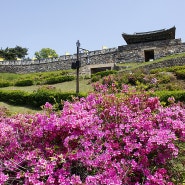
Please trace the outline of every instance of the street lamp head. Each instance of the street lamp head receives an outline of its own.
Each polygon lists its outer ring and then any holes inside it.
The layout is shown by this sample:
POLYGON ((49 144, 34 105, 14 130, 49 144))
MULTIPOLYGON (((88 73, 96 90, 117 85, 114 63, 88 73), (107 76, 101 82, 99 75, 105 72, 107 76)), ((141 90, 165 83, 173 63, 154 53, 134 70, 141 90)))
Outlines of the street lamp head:
POLYGON ((79 40, 77 40, 76 45, 79 49, 80 46, 80 44, 79 40))

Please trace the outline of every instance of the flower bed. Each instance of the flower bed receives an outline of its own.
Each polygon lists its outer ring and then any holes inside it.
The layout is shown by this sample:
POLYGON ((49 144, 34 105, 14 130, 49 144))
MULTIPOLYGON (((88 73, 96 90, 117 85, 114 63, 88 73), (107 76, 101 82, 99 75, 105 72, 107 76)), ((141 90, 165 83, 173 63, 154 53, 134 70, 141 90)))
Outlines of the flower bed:
POLYGON ((106 93, 106 87, 101 92, 91 94, 72 103, 65 101, 63 109, 60 113, 53 112, 51 104, 45 103, 45 113, 33 115, 21 114, 11 117, 9 117, 2 113, 0 119, 0 184, 23 184, 28 185, 59 184, 68 185, 72 184, 79 185, 123 185, 121 184, 137 185, 141 184, 148 185, 160 185, 165 184, 170 185, 180 183, 183 181, 180 171, 175 167, 173 162, 179 157, 180 150, 179 145, 184 143, 185 133, 185 110, 182 104, 172 104, 167 107, 161 106, 158 97, 150 97, 146 94, 130 91, 127 86, 123 86, 123 90, 118 96, 106 93))

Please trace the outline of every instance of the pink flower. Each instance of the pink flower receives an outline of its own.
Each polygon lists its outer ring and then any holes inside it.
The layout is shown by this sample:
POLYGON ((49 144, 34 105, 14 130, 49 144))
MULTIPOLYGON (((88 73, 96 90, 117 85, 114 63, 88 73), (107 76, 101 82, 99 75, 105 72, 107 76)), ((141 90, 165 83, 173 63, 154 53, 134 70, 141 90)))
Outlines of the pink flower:
POLYGON ((0 184, 4 184, 8 179, 9 178, 8 175, 6 175, 0 171, 0 184))

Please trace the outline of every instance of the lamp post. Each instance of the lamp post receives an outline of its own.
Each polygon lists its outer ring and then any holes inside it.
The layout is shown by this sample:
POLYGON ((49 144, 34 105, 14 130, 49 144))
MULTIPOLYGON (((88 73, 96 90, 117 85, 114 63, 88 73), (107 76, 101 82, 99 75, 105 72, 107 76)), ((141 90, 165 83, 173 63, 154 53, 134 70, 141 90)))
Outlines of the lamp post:
POLYGON ((76 94, 78 97, 79 91, 79 68, 81 67, 81 63, 79 57, 80 50, 87 52, 87 60, 86 64, 89 64, 89 50, 83 49, 84 48, 80 48, 80 43, 78 39, 76 43, 77 51, 77 58, 76 62, 72 62, 71 68, 74 69, 76 69, 76 94))
POLYGON ((80 44, 79 39, 76 43, 77 50, 77 54, 76 69, 76 94, 78 97, 79 91, 79 70, 80 66, 79 55, 80 44))

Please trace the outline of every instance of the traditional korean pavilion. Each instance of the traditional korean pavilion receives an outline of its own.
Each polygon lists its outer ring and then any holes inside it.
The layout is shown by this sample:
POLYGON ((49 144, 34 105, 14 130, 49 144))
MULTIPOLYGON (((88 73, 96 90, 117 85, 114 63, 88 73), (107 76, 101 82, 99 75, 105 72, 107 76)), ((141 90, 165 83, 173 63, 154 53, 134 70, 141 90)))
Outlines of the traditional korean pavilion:
POLYGON ((123 33, 122 36, 128 45, 129 44, 133 44, 149 42, 156 41, 167 40, 171 39, 175 39, 175 32, 176 28, 175 26, 169 29, 163 29, 154 31, 144 32, 138 32, 137 34, 137 32, 133 34, 129 34, 123 33))

